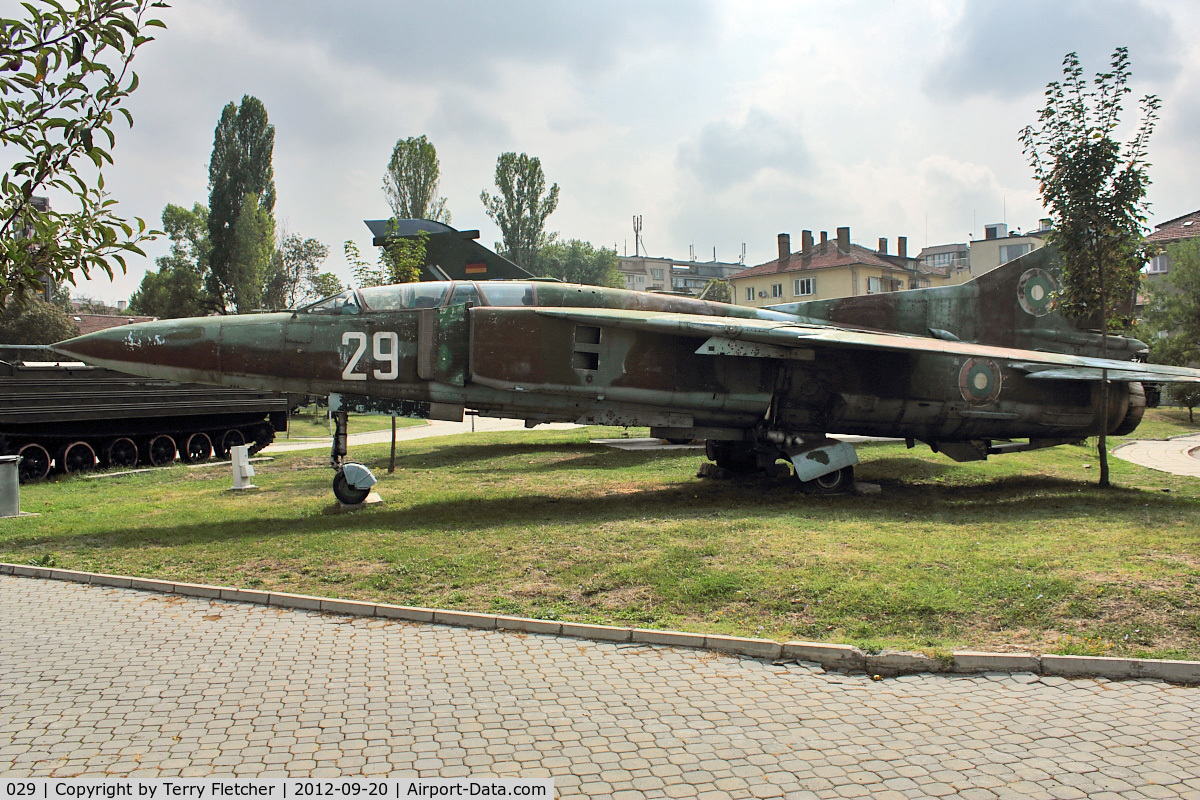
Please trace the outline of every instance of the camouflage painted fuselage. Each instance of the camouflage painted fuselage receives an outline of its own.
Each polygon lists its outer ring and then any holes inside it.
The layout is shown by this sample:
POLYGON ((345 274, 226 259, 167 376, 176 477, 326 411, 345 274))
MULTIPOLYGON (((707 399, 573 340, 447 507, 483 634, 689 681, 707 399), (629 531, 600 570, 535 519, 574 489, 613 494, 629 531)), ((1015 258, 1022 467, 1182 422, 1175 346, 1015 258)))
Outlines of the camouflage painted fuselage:
MULTIPOLYGON (((1022 259, 961 287, 921 290, 759 310, 661 295, 548 282, 440 283, 436 308, 379 308, 386 289, 350 296, 351 309, 319 306, 297 312, 185 319, 126 326, 62 343, 59 350, 94 363, 152 377, 323 395, 332 393, 377 398, 416 416, 457 419, 467 410, 537 422, 555 421, 650 426, 661 436, 761 442, 767 432, 803 440, 834 433, 912 438, 934 445, 1022 438, 1050 443, 1130 428, 1141 418, 1140 386, 1128 376, 1113 385, 1108 409, 1100 409, 1098 335, 1076 330, 1051 310, 1043 283, 1053 267, 1044 261, 1022 259)), ((1113 359, 1125 360, 1144 347, 1134 340, 1110 337, 1113 359)))

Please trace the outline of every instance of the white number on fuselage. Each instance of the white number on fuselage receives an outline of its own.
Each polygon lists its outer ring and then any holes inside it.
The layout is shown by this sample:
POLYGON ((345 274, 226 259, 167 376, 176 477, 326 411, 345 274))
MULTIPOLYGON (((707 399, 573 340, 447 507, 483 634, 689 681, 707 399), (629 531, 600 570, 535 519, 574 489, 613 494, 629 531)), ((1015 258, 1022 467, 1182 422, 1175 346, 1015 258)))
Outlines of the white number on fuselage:
POLYGON ((367 335, 363 332, 348 331, 343 333, 342 344, 347 345, 357 341, 358 347, 342 373, 342 380, 366 380, 367 375, 362 373, 354 373, 353 371, 361 359, 366 349, 367 343, 367 335))
MULTIPOLYGON (((399 376, 399 338, 396 332, 375 332, 372 338, 373 359, 386 368, 373 370, 373 378, 380 380, 396 380, 399 376)), ((354 372, 367 350, 368 335, 364 332, 348 331, 343 333, 342 345, 357 344, 357 348, 342 373, 342 379, 348 381, 367 380, 368 376, 366 372, 358 373, 354 372)))
POLYGON ((389 369, 385 371, 378 369, 374 370, 374 378, 382 380, 395 380, 399 374, 399 343, 398 334, 394 332, 376 332, 373 337, 373 343, 374 357, 377 362, 390 364, 389 369), (383 342, 388 342, 387 353, 382 349, 383 342))

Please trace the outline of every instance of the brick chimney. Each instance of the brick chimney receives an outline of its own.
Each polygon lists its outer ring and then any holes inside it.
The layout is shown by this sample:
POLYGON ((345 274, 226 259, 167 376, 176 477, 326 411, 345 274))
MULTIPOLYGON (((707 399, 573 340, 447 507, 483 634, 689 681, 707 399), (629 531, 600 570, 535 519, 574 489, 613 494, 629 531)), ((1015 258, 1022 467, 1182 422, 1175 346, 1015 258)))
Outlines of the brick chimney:
POLYGON ((801 254, 805 256, 811 256, 813 248, 813 239, 812 232, 808 230, 804 230, 802 233, 802 239, 801 254))
POLYGON ((878 251, 880 254, 887 255, 888 245, 888 239, 885 237, 880 237, 878 240, 878 251))
POLYGON ((907 237, 898 237, 897 241, 898 255, 902 258, 907 258, 907 237))
POLYGON ((780 233, 777 238, 778 240, 778 258, 780 262, 785 262, 789 260, 791 252, 790 247, 790 235, 787 233, 780 233))
POLYGON ((837 227, 837 239, 839 249, 848 252, 850 248, 850 227, 837 227))
POLYGON ((827 231, 820 231, 820 244, 825 245, 828 241, 828 235, 827 231))

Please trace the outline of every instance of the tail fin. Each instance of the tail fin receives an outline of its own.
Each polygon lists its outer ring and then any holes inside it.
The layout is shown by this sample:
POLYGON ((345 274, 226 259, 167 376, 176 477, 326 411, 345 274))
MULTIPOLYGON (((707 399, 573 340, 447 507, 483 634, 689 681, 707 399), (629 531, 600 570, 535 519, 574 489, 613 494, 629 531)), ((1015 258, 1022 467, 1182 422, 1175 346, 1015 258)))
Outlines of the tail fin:
POLYGON ((392 238, 413 238, 424 232, 426 238, 425 263, 422 268, 421 280, 476 280, 531 279, 533 275, 518 265, 476 242, 480 235, 479 230, 459 231, 445 224, 428 220, 370 220, 364 221, 372 233, 374 246, 384 246, 392 238))
MULTIPOLYGON (((771 308, 799 316, 809 321, 944 338, 1012 348, 1099 357, 1102 352, 1102 338, 1097 325, 1068 319, 1054 309, 1054 296, 1059 288, 1060 259, 1057 249, 1049 245, 1000 266, 964 284, 784 305, 771 308)), ((1109 358, 1122 360, 1146 354, 1146 344, 1128 337, 1108 335, 1109 358)))

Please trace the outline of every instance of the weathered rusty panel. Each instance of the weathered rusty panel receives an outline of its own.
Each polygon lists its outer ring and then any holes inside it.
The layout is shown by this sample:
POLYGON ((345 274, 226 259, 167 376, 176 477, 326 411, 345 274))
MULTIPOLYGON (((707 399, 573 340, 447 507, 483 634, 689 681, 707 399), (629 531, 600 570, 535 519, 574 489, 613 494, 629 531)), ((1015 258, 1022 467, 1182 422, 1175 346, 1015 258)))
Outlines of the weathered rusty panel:
POLYGON ((420 378, 456 386, 464 386, 466 381, 468 356, 470 345, 470 324, 466 305, 460 305, 437 309, 424 309, 420 311, 417 373, 420 378))
POLYGON ((517 384, 578 384, 582 381, 570 366, 571 347, 570 324, 536 317, 532 314, 515 309, 478 307, 470 309, 470 348, 469 357, 472 379, 480 378, 517 384))

